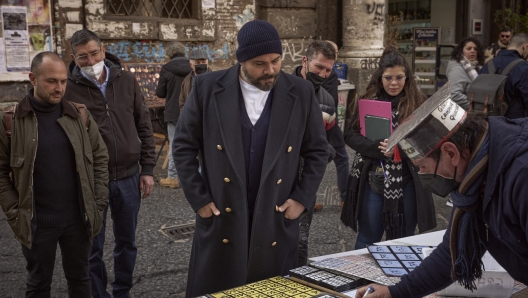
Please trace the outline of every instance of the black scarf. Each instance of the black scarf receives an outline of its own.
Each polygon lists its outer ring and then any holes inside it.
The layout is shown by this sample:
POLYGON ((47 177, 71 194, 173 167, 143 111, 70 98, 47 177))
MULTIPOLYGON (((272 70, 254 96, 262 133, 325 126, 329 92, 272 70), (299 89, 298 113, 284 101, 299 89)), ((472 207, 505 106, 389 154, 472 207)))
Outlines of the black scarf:
POLYGON ((455 209, 451 226, 450 237, 450 247, 452 263, 451 276, 453 280, 458 282, 469 290, 477 290, 475 280, 482 277, 482 263, 481 258, 483 250, 480 243, 479 232, 476 212, 482 198, 486 173, 488 164, 488 154, 489 138, 486 131, 479 138, 475 147, 465 176, 458 190, 451 192, 451 196, 455 209))

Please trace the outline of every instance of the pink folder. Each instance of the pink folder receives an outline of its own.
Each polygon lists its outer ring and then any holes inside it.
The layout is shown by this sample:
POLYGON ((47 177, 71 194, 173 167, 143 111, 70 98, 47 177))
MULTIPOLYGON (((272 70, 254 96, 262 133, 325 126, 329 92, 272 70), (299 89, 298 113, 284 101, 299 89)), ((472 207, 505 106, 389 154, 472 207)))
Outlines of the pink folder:
POLYGON ((391 103, 389 102, 373 100, 365 99, 361 99, 358 101, 361 132, 362 136, 366 136, 365 127, 365 116, 368 115, 376 116, 390 119, 390 131, 392 134, 392 110, 391 103))

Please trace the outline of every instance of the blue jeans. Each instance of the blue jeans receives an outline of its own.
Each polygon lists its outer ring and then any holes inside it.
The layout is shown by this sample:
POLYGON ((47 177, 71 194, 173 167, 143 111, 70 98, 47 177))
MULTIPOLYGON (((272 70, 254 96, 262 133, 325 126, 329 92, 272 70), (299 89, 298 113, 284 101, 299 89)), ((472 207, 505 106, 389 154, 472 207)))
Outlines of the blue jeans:
POLYGON ((349 163, 347 151, 345 146, 340 147, 334 147, 336 154, 334 161, 336 168, 338 187, 340 194, 341 201, 344 202, 346 196, 348 180, 349 176, 349 163))
MULTIPOLYGON (((132 287, 132 281, 137 252, 137 248, 135 244, 135 235, 139 210, 141 201, 139 189, 139 173, 134 176, 109 182, 109 205, 113 222, 113 231, 115 242, 113 253, 115 278, 111 284, 114 297, 130 297, 129 292, 132 287)), ((106 268, 103 259, 103 253, 105 237, 107 207, 105 210, 102 230, 93 240, 92 253, 90 257, 90 276, 92 280, 92 297, 111 297, 106 290, 108 281, 106 268)))
MULTIPOLYGON (((384 197, 373 192, 368 182, 365 185, 361 207, 358 217, 358 234, 355 249, 361 249, 380 241, 384 233, 383 223, 381 218, 384 204, 384 197)), ((403 197, 405 220, 405 231, 407 237, 413 235, 417 224, 417 212, 416 195, 414 181, 411 179, 403 188, 403 197)))
POLYGON ((60 245, 61 251, 63 268, 68 287, 68 293, 69 297, 91 297, 91 291, 88 259, 91 251, 91 246, 85 223, 79 217, 79 222, 74 224, 63 227, 51 228, 39 228, 37 227, 31 249, 22 245, 22 251, 27 263, 26 297, 50 297, 50 293, 56 255, 57 243, 60 245))
POLYGON ((168 171, 168 177, 173 179, 178 178, 177 170, 175 165, 173 156, 172 151, 173 143, 176 127, 176 123, 171 122, 167 122, 167 127, 169 142, 169 151, 168 156, 169 154, 168 171))

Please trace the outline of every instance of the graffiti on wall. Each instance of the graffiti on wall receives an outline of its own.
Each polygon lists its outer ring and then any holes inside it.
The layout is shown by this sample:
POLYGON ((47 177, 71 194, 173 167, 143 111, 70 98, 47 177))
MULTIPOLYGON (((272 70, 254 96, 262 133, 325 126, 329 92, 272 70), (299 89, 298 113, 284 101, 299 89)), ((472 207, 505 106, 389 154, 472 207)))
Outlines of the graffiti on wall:
POLYGON ((383 22, 384 20, 384 8, 385 4, 384 2, 368 1, 368 3, 365 3, 367 13, 371 18, 374 21, 378 21, 383 22))
POLYGON ((381 44, 384 36, 385 8, 385 2, 381 0, 364 0, 362 1, 356 1, 352 3, 355 13, 351 16, 346 17, 343 22, 343 26, 347 29, 344 32, 344 40, 353 40, 357 43, 361 44, 363 41, 365 47, 369 47, 373 46, 372 41, 377 41, 381 44))
MULTIPOLYGON (((107 51, 125 62, 133 60, 137 61, 139 60, 148 63, 159 63, 165 61, 165 51, 162 43, 143 43, 139 42, 119 41, 121 42, 112 43, 107 45, 107 51)), ((230 51, 227 43, 224 43, 221 48, 215 48, 208 44, 202 44, 198 45, 194 44, 187 44, 186 47, 187 56, 188 56, 188 52, 196 48, 203 49, 207 54, 210 61, 221 59, 228 60, 230 51)))
POLYGON ((253 7, 252 5, 247 5, 242 14, 238 14, 233 16, 233 18, 235 21, 236 26, 238 30, 246 23, 249 21, 253 20, 255 16, 254 12, 253 7))
POLYGON ((283 55, 282 59, 283 61, 288 57, 290 58, 292 62, 294 62, 301 61, 305 54, 306 50, 304 44, 304 40, 299 41, 295 40, 296 41, 290 40, 282 40, 283 55))
POLYGON ((188 57, 189 52, 195 49, 199 49, 204 50, 207 54, 210 61, 218 60, 221 59, 225 59, 225 60, 229 59, 229 52, 230 54, 229 48, 227 43, 224 43, 222 48, 218 48, 216 49, 209 47, 211 46, 207 44, 203 44, 197 45, 196 44, 190 45, 188 44, 184 47, 186 47, 186 56, 188 57))
POLYGON ((380 59, 381 58, 363 58, 365 59, 361 59, 360 62, 361 69, 377 69, 379 65, 380 59))
POLYGON ((299 19, 295 16, 287 16, 289 17, 283 16, 278 16, 276 17, 279 23, 279 27, 278 30, 284 34, 289 35, 296 35, 298 31, 299 19))
POLYGON ((165 51, 161 42, 156 44, 152 43, 131 42, 127 41, 121 41, 111 44, 107 44, 107 51, 114 55, 125 62, 129 61, 133 59, 137 59, 142 60, 148 63, 162 62, 165 61, 165 51))

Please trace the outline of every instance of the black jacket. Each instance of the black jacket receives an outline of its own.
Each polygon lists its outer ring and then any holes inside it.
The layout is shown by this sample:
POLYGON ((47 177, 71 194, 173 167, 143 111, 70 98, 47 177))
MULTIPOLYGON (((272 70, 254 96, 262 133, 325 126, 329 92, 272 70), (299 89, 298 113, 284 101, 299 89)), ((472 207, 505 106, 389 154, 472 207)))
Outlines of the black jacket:
MULTIPOLYGON (((329 112, 337 114, 337 107, 332 96, 324 88, 320 88, 315 91, 316 98, 324 114, 329 112)), ((302 66, 298 66, 292 74, 296 76, 304 79, 301 74, 302 66)), ((335 126, 326 131, 327 137, 328 142, 330 142, 331 136, 332 131, 335 126)), ((336 120, 335 119, 337 125, 337 118, 336 120)))
MULTIPOLYGON (((505 92, 504 99, 508 105, 508 109, 504 116, 511 119, 526 117, 528 116, 528 62, 522 62, 509 72, 504 89, 505 92)), ((497 73, 501 73, 507 66, 511 62, 517 59, 522 58, 518 51, 514 50, 509 50, 501 50, 493 60, 494 65, 497 73)), ((481 69, 480 74, 488 74, 488 63, 481 69)))
POLYGON ((161 98, 165 98, 166 100, 164 118, 164 122, 177 122, 180 115, 179 100, 182 84, 185 78, 192 70, 189 59, 182 57, 175 57, 163 66, 160 75, 156 91, 156 95, 161 98))
MULTIPOLYGON (((338 114, 338 87, 340 84, 336 71, 332 69, 332 70, 329 76, 322 86, 329 94, 333 97, 336 109, 336 113, 338 114)), ((336 124, 330 131, 330 135, 329 142, 331 146, 335 148, 340 147, 344 147, 345 145, 343 134, 337 122, 338 121, 336 117, 336 124)))
POLYGON ((321 122, 321 111, 309 82, 281 71, 273 90, 273 100, 259 191, 256 200, 252 228, 249 232, 247 190, 240 115, 241 94, 239 79, 239 64, 228 69, 199 75, 194 80, 192 90, 186 102, 176 128, 173 144, 173 155, 184 193, 194 211, 213 201, 222 214, 205 219, 196 214, 196 228, 193 240, 186 297, 193 297, 288 273, 288 269, 296 268, 299 228, 299 220, 285 219, 284 214, 276 211, 276 206, 281 206, 289 197, 297 201, 307 208, 313 207, 316 193, 325 171, 328 157, 324 128, 321 122), (298 167, 301 156, 305 163, 301 179, 299 179, 298 167), (202 156, 202 169, 200 174, 197 154, 202 156))
POLYGON ((105 96, 95 83, 83 76, 79 67, 72 61, 69 67, 69 78, 66 90, 65 97, 74 102, 85 104, 97 123, 101 135, 108 149, 109 160, 108 164, 110 181, 130 177, 138 173, 141 164, 141 174, 152 175, 155 164, 155 145, 149 112, 144 102, 144 98, 136 79, 132 73, 123 70, 118 58, 106 52, 105 64, 110 70, 105 96))

